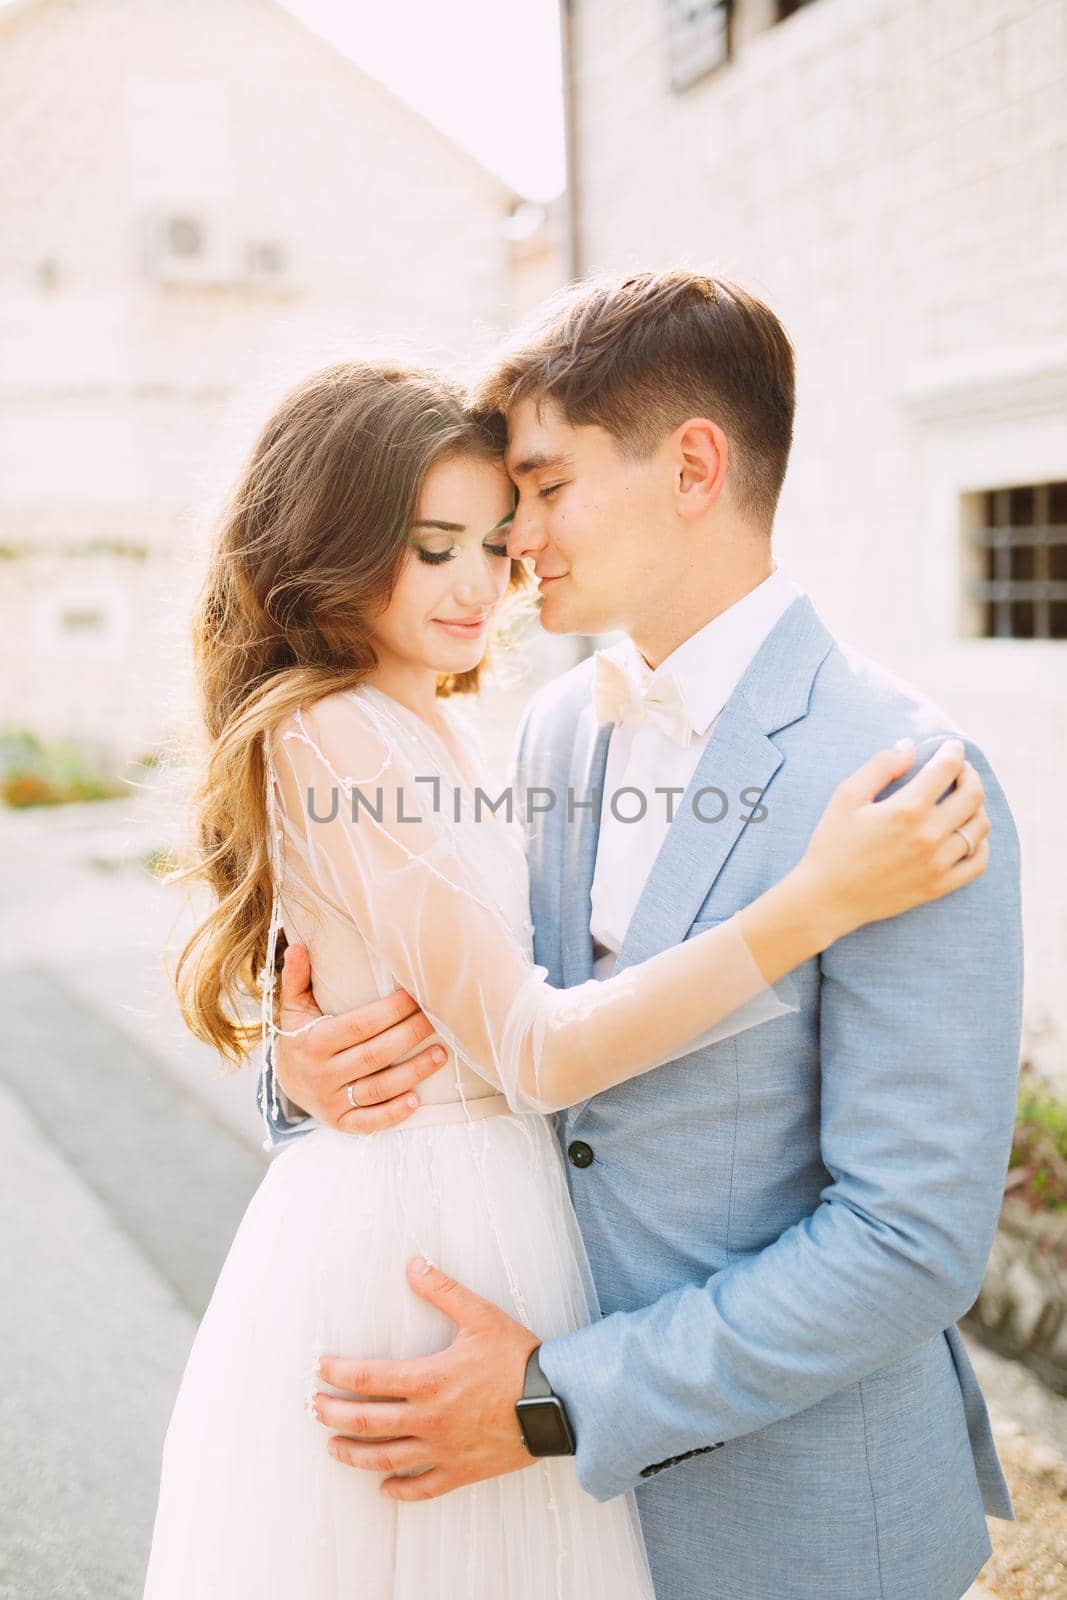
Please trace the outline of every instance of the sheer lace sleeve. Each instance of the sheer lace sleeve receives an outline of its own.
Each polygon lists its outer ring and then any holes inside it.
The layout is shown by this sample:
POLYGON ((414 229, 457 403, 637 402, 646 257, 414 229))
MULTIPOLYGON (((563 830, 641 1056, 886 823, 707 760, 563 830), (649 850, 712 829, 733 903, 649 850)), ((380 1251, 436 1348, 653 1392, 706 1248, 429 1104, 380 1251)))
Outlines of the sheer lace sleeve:
POLYGON ((565 1107, 712 1041, 792 1009, 767 985, 733 919, 610 978, 559 991, 548 984, 546 970, 533 964, 495 898, 479 855, 479 827, 457 828, 427 752, 359 691, 333 695, 296 714, 270 737, 270 767, 284 821, 284 851, 297 851, 300 876, 355 925, 395 982, 414 996, 441 1035, 479 1074, 503 1090, 514 1109, 547 1112, 565 1107))

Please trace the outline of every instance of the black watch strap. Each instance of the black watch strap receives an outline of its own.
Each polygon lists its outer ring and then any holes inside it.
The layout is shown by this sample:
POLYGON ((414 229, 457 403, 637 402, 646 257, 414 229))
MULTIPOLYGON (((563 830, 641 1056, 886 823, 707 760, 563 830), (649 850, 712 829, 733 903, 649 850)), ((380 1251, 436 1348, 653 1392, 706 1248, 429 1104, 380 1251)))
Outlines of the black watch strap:
POLYGON ((526 1365, 523 1398, 548 1398, 553 1396, 554 1392, 540 1365, 539 1356, 540 1346, 536 1346, 531 1352, 526 1365))
POLYGON ((524 1443, 530 1454, 536 1457, 576 1454, 575 1438, 564 1403, 555 1393, 541 1368, 536 1347, 528 1357, 522 1398, 516 1404, 516 1412, 524 1443))

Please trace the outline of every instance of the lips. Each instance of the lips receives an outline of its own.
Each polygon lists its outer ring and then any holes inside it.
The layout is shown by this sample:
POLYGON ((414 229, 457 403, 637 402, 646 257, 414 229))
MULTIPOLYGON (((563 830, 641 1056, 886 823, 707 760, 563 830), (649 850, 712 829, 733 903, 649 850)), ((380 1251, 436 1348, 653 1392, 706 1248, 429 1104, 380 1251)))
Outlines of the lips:
POLYGON ((473 637, 480 633, 485 627, 489 619, 488 614, 480 618, 470 619, 433 619, 438 624, 458 636, 473 637))

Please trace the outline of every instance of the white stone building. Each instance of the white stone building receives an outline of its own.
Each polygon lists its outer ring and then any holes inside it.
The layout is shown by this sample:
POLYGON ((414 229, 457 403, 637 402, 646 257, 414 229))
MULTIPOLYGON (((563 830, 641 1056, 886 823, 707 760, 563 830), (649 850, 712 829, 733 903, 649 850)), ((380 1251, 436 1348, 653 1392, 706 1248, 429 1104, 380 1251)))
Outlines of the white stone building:
POLYGON ((369 343, 462 362, 526 303, 525 260, 544 266, 527 240, 515 277, 516 197, 498 179, 272 0, 11 0, 0 8, 0 724, 106 741, 115 757, 135 755, 156 743, 187 694, 183 663, 188 606, 217 501, 271 404, 290 380, 369 343))
POLYGON ((777 551, 837 632, 932 692, 984 745, 1005 782, 1023 837, 1029 985, 1034 1017, 1047 1006, 1067 1038, 1067 8, 1058 0, 734 0, 572 0, 563 8, 569 51, 574 270, 685 264, 734 276, 772 303, 790 330, 799 354, 799 430, 778 524, 777 551))

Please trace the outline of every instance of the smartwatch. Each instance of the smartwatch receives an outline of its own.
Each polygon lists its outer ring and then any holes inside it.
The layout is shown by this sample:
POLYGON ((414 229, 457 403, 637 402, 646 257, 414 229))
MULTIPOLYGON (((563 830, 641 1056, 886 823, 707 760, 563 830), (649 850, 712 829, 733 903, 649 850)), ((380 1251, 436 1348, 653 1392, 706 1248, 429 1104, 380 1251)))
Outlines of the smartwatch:
POLYGON ((553 1391, 540 1366, 537 1347, 531 1353, 526 1364, 523 1396, 516 1403, 516 1412, 524 1444, 529 1453, 536 1457, 571 1455, 576 1453, 575 1437, 563 1401, 553 1391))

